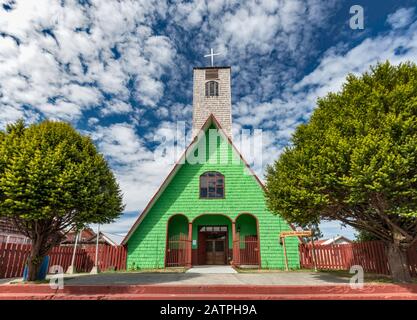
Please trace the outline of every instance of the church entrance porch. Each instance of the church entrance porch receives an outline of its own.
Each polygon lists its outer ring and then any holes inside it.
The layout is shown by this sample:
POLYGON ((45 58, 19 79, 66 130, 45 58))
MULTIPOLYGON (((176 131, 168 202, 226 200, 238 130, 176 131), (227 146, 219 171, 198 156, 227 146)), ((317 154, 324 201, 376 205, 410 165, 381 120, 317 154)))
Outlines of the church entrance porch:
POLYGON ((199 265, 223 265, 227 264, 228 250, 228 241, 227 226, 203 226, 199 228, 198 237, 198 258, 199 265))
POLYGON ((192 222, 192 265, 229 265, 232 258, 232 227, 232 221, 228 216, 220 214, 204 214, 195 218, 192 222))
POLYGON ((165 254, 165 267, 172 267, 211 266, 231 265, 236 266, 249 266, 260 267, 260 253, 258 229, 258 222, 256 217, 250 214, 242 213, 236 217, 234 221, 228 216, 220 214, 204 214, 197 217, 190 221, 185 215, 181 214, 174 215, 168 220, 167 231, 167 238, 165 254))
POLYGON ((259 266, 260 262, 260 253, 258 229, 258 223, 256 217, 250 214, 245 213, 238 216, 235 220, 235 226, 236 230, 234 240, 234 264, 241 266, 259 266))

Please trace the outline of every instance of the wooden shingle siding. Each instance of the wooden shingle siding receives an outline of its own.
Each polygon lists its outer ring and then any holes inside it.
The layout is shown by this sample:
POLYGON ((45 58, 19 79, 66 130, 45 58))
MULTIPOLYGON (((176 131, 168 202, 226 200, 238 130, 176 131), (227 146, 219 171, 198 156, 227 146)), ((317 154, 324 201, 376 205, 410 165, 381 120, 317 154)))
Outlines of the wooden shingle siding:
MULTIPOLYGON (((128 268, 164 268, 167 224, 168 219, 175 214, 182 213, 191 221, 202 214, 224 214, 235 220, 240 213, 250 213, 257 217, 259 225, 261 268, 285 269, 285 265, 282 247, 279 243, 279 235, 281 231, 287 231, 291 230, 290 226, 283 218, 268 211, 266 204, 263 190, 254 176, 247 174, 244 163, 232 163, 232 146, 223 142, 220 147, 227 151, 228 163, 206 163, 193 165, 186 163, 182 166, 130 238, 128 242, 128 268), (199 199, 199 176, 207 171, 217 171, 225 176, 225 199, 199 199)), ((291 238, 286 239, 289 267, 294 269, 299 268, 298 238, 291 238)), ((222 156, 220 151, 218 157, 222 156)))

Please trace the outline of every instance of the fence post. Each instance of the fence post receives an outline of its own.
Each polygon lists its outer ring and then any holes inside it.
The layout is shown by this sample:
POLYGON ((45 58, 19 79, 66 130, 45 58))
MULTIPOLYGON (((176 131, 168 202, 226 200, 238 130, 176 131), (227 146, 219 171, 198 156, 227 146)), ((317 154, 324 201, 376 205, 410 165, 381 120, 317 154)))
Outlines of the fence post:
POLYGON ((66 273, 68 274, 72 274, 75 273, 75 266, 74 266, 76 254, 76 250, 78 241, 79 234, 78 232, 75 238, 75 241, 73 253, 72 257, 71 264, 68 269, 66 273))
POLYGON ((282 237, 283 249, 285 260, 285 270, 287 271, 289 270, 288 265, 288 259, 286 249, 285 241, 285 237, 282 237))
POLYGON ((95 258, 95 262, 93 267, 90 273, 93 274, 97 274, 99 273, 98 262, 98 257, 99 243, 100 231, 100 227, 99 223, 97 227, 96 242, 96 247, 95 258))
POLYGON ((312 255, 313 261, 314 271, 317 272, 316 254, 315 253, 314 239, 313 235, 311 238, 312 246, 312 255))

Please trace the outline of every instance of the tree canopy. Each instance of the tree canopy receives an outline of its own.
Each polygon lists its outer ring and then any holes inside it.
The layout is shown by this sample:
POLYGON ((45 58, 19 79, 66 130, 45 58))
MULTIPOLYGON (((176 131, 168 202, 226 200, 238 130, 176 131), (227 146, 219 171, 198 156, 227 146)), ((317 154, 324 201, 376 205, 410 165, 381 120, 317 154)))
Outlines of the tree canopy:
POLYGON ((62 122, 46 121, 26 127, 22 120, 8 126, 5 131, 0 133, 0 215, 10 217, 21 232, 32 240, 32 246, 40 248, 33 259, 43 257, 52 247, 60 242, 69 228, 79 228, 90 223, 109 223, 119 216, 123 209, 121 192, 113 174, 109 168, 104 158, 96 149, 90 138, 81 135, 68 124, 62 122))
POLYGON ((268 206, 273 212, 281 214, 290 221, 304 225, 324 219, 329 220, 338 220, 359 230, 363 230, 403 251, 417 242, 417 66, 411 62, 394 66, 387 62, 371 67, 370 71, 358 76, 349 74, 340 92, 332 93, 318 100, 316 108, 308 123, 298 126, 292 138, 291 145, 287 147, 276 162, 267 168, 266 194, 268 206))

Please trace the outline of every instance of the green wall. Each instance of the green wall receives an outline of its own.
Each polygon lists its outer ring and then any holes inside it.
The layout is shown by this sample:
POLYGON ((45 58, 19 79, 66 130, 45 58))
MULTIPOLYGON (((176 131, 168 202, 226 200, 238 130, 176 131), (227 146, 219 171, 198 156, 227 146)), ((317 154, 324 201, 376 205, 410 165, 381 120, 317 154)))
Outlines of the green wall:
MULTIPOLYGON (((263 190, 254 177, 248 173, 245 165, 240 161, 232 161, 234 154, 230 145, 222 140, 218 143, 217 154, 209 151, 206 147, 206 157, 209 161, 203 163, 191 164, 187 162, 183 164, 131 237, 128 242, 128 269, 135 268, 164 268, 164 262, 167 226, 168 219, 175 214, 184 214, 191 221, 202 214, 215 215, 211 218, 219 219, 218 214, 228 215, 234 221, 240 213, 250 213, 257 217, 259 224, 261 263, 261 268, 278 268, 283 269, 285 265, 282 247, 279 243, 279 232, 291 230, 288 224, 280 216, 270 213, 266 206, 263 190), (207 171, 217 171, 225 175, 225 199, 199 199, 199 176, 207 171), (219 164, 219 159, 227 159, 219 164)), ((298 238, 290 238, 286 241, 289 264, 290 268, 299 268, 298 243, 298 238)), ((196 226, 193 226, 193 240, 197 240, 196 226)), ((204 152, 204 147, 195 153, 204 152)), ((203 145, 203 140, 199 141, 199 147, 203 145)), ((218 224, 217 220, 212 220, 212 224, 218 224)), ((251 232, 251 230, 241 229, 245 232, 251 232)), ((200 217, 201 221, 208 217, 200 217)))
POLYGON ((179 235, 180 233, 184 234, 188 236, 188 218, 183 215, 174 215, 176 216, 172 216, 169 222, 168 234, 168 238, 172 238, 170 237, 174 235, 179 235))

